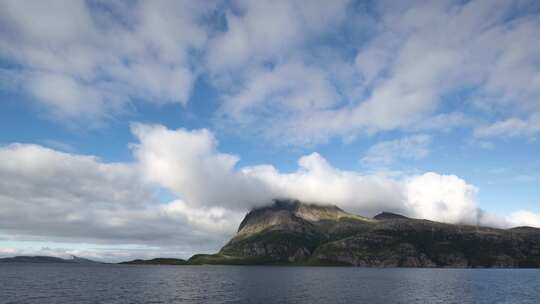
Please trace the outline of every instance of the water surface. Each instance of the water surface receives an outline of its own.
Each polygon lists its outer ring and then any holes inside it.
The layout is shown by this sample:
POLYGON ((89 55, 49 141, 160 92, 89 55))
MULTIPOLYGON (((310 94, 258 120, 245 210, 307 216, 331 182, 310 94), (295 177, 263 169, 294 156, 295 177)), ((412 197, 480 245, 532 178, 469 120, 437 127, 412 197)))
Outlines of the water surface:
POLYGON ((540 269, 377 269, 334 267, 280 267, 236 266, 177 266, 101 265, 96 266, 61 264, 0 264, 0 303, 112 303, 348 303, 540 303, 540 269))

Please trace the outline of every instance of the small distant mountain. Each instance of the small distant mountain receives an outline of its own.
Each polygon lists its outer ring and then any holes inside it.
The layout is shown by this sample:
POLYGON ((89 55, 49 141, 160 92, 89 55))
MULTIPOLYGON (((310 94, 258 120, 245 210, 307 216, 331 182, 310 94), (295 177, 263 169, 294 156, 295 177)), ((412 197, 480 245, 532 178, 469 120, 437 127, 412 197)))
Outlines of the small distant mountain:
POLYGON ((374 267, 540 267, 540 229, 528 227, 519 227, 508 230, 464 225, 454 225, 419 219, 415 219, 384 211, 373 218, 368 218, 348 213, 333 205, 324 206, 304 203, 296 200, 275 200, 273 205, 255 209, 248 213, 240 225, 237 233, 218 253, 210 255, 196 254, 187 261, 191 264, 280 264, 305 265, 344 265, 374 267))
POLYGON ((81 264, 103 264, 100 262, 98 262, 84 258, 81 258, 73 255, 71 259, 65 259, 57 257, 47 256, 14 256, 16 257, 0 258, 0 263, 58 263, 81 264))
POLYGON ((155 258, 153 259, 145 260, 141 259, 137 259, 135 260, 118 263, 118 264, 137 265, 184 265, 188 264, 186 260, 182 259, 172 258, 155 258))

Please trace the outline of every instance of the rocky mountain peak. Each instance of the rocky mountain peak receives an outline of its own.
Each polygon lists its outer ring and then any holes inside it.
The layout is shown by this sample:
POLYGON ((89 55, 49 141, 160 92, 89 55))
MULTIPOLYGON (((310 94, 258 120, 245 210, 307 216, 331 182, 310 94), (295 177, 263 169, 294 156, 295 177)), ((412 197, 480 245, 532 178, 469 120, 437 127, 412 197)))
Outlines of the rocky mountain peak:
POLYGON ((336 221, 345 218, 349 218, 369 221, 370 219, 348 213, 334 205, 323 205, 311 203, 304 203, 298 200, 290 199, 274 199, 272 205, 256 208, 249 212, 241 223, 238 230, 238 234, 249 234, 273 227, 276 229, 285 228, 293 228, 298 224, 304 224, 303 221, 313 224, 323 221, 336 221))

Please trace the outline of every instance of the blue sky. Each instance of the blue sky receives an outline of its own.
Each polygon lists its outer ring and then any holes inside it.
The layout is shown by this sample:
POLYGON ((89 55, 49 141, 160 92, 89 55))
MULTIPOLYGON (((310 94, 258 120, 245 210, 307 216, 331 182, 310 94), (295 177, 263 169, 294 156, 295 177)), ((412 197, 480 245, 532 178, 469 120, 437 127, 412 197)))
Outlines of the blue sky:
POLYGON ((286 196, 322 204, 333 203, 352 212, 368 215, 387 210, 439 221, 490 225, 504 228, 519 225, 540 226, 540 142, 540 45, 535 38, 540 30, 540 5, 534 1, 474 1, 418 1, 313 1, 308 4, 291 1, 221 1, 202 3, 175 1, 42 1, 38 2, 4 1, 0 4, 0 168, 0 255, 44 253, 55 255, 75 254, 108 260, 165 255, 186 257, 195 252, 214 252, 233 233, 244 213, 252 207, 268 203, 273 197, 286 196))

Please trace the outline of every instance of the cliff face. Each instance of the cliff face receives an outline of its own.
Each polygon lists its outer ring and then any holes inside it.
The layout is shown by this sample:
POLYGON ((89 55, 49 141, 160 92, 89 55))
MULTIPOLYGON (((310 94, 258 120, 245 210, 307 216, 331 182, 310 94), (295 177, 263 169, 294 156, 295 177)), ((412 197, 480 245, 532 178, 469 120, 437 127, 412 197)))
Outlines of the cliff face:
POLYGON ((242 222, 236 235, 221 249, 220 254, 228 256, 242 257, 263 260, 267 262, 295 262, 307 260, 320 245, 337 238, 338 235, 345 236, 353 235, 359 229, 364 229, 364 225, 373 222, 373 220, 347 213, 335 206, 322 206, 303 204, 298 201, 286 200, 276 200, 272 206, 256 209, 247 214, 242 222))
POLYGON ((505 230, 492 228, 445 224, 431 221, 408 218, 397 214, 383 213, 372 219, 350 214, 334 206, 326 206, 312 205, 290 200, 276 200, 272 206, 256 209, 248 213, 240 225, 237 234, 215 255, 198 255, 189 260, 194 264, 287 264, 291 263, 306 265, 344 265, 386 267, 540 267, 540 229, 524 227, 505 230))

